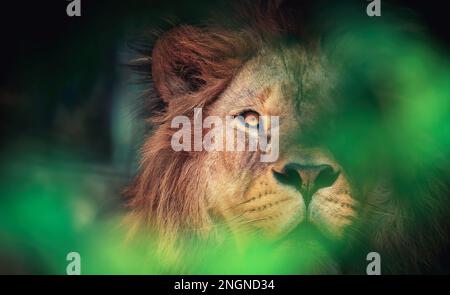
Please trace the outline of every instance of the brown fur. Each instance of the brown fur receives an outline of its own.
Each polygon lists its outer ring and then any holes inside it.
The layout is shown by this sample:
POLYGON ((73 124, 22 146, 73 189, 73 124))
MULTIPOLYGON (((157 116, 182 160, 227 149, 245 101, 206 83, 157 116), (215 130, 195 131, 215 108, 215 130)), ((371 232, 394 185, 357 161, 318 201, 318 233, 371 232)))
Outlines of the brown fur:
MULTIPOLYGON (((346 172, 326 148, 309 149, 288 136, 294 131, 303 134, 301 141, 315 129, 309 127, 335 109, 330 93, 334 78, 330 65, 317 48, 318 41, 306 38, 308 30, 283 15, 280 3, 269 4, 246 15, 248 25, 233 27, 205 27, 181 26, 161 35, 153 48, 151 62, 154 91, 165 107, 151 117, 154 130, 142 147, 140 173, 128 191, 130 212, 128 219, 133 233, 140 229, 157 234, 165 247, 175 244, 183 234, 207 240, 214 232, 217 218, 233 229, 236 218, 269 237, 279 237, 292 230, 305 216, 299 211, 288 213, 293 208, 304 208, 296 192, 284 187, 272 178, 272 170, 280 170, 289 160, 310 157, 343 171, 333 186, 317 193, 312 204, 316 214, 316 225, 336 239, 341 239, 346 231, 372 225, 374 234, 358 238, 354 233, 350 247, 354 253, 376 250, 381 252, 392 264, 386 268, 393 272, 419 272, 432 268, 446 244, 447 236, 441 218, 447 214, 438 207, 448 208, 446 186, 427 176, 427 184, 416 189, 417 196, 425 196, 435 218, 423 217, 424 232, 416 233, 409 221, 424 213, 419 201, 413 203, 394 197, 401 193, 389 182, 374 181, 367 192, 359 187, 349 168, 346 172), (238 153, 176 152, 169 145, 174 130, 169 127, 173 116, 184 115, 191 117, 194 107, 203 107, 207 114, 224 115, 227 106, 235 101, 230 98, 246 85, 258 92, 265 83, 270 85, 263 99, 256 99, 260 109, 272 114, 282 114, 286 117, 283 127, 286 132, 282 135, 280 160, 272 166, 264 166, 254 160, 256 155, 238 153), (301 92, 288 73, 301 77, 301 92), (286 40, 287 34, 303 41, 299 45, 286 40), (383 216, 375 214, 372 206, 390 213, 383 216), (283 100, 288 96, 295 97, 299 93, 303 98, 299 100, 283 100), (303 65, 306 70, 297 74, 297 65, 303 65), (417 256, 425 254, 429 255, 423 263, 417 256), (425 251, 427 243, 433 243, 432 250, 425 251), (365 199, 357 198, 356 194, 365 194, 365 199), (411 257, 400 261, 403 254, 411 257), (309 100, 323 97, 320 102, 309 100)), ((364 271, 350 267, 348 271, 364 271)))

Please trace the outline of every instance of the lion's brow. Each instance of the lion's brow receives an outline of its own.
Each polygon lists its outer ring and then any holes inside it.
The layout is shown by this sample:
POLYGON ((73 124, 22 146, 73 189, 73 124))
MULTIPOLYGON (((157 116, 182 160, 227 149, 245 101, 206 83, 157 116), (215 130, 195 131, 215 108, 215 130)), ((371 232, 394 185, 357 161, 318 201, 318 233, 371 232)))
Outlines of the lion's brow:
POLYGON ((246 107, 250 105, 262 105, 267 99, 272 91, 271 86, 266 86, 268 87, 265 87, 261 90, 254 88, 245 88, 230 94, 233 98, 236 104, 240 107, 246 107))
POLYGON ((261 90, 260 91, 253 89, 247 91, 246 94, 246 98, 251 100, 254 101, 255 104, 263 104, 267 99, 270 95, 272 91, 272 89, 270 86, 266 86, 261 90))

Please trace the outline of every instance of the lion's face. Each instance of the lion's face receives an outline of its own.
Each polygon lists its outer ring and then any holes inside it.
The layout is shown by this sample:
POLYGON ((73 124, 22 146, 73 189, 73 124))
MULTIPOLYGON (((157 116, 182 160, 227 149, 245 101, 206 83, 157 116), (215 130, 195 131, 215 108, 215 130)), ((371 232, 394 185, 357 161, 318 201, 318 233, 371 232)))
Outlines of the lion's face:
MULTIPOLYGON (((141 165, 137 177, 128 190, 130 212, 128 216, 132 234, 140 228, 155 235, 162 250, 166 252, 168 244, 180 250, 185 237, 208 242, 224 233, 224 240, 228 232, 220 232, 224 225, 241 241, 253 234, 281 246, 275 249, 294 248, 306 244, 325 248, 326 256, 337 256, 327 260, 343 262, 343 267, 362 273, 367 253, 375 251, 383 254, 383 261, 389 261, 391 272, 415 272, 440 257, 431 255, 422 263, 419 258, 432 243, 436 253, 448 246, 448 222, 440 223, 448 214, 448 186, 436 180, 436 172, 447 177, 448 167, 440 155, 431 157, 436 161, 430 165, 423 156, 438 149, 423 149, 430 141, 427 128, 417 130, 409 125, 410 109, 404 114, 402 107, 408 106, 407 101, 389 88, 392 69, 383 61, 380 70, 369 57, 354 61, 344 41, 341 46, 322 46, 313 38, 305 43, 301 32, 288 27, 272 27, 275 23, 263 17, 263 27, 246 26, 237 30, 228 28, 181 26, 162 34, 152 47, 152 56, 141 59, 144 75, 153 82, 148 98, 152 113, 153 130, 145 140, 141 150, 141 165), (227 117, 241 116, 245 123, 238 130, 249 133, 248 125, 262 128, 269 141, 273 141, 270 122, 261 121, 260 116, 275 116, 279 118, 278 135, 279 149, 275 161, 261 162, 262 151, 235 151, 175 150, 171 144, 177 129, 172 127, 173 118, 183 116, 189 122, 195 121, 195 111, 202 107, 202 117, 215 116, 225 121, 227 117), (409 119, 397 123, 398 114, 409 119), (402 259, 405 251, 414 259, 402 259), (349 255, 359 259, 355 265, 349 255)), ((384 48, 377 52, 370 44, 368 48, 375 61, 384 55, 384 48)), ((391 55, 387 53, 387 64, 391 62, 391 55)), ((187 138, 196 137, 194 130, 187 138)), ((400 57, 404 53, 395 53, 393 57, 400 57)))
POLYGON ((210 152, 205 155, 205 165, 208 187, 207 197, 211 211, 218 216, 237 234, 257 233, 272 240, 281 238, 297 227, 301 227, 308 223, 316 226, 322 234, 334 239, 341 239, 344 232, 357 215, 356 208, 357 204, 344 169, 336 161, 331 153, 320 139, 310 140, 314 135, 314 130, 320 126, 322 121, 330 120, 332 99, 325 90, 330 83, 319 58, 308 56, 302 48, 296 47, 275 53, 269 50, 248 62, 236 76, 233 81, 208 110, 208 114, 223 117, 239 114, 256 125, 259 116, 279 116, 279 157, 275 162, 267 163, 261 162, 256 152, 210 152), (303 72, 296 70, 303 67, 309 69, 303 72), (328 108, 322 107, 325 101, 328 108), (325 91, 317 91, 318 87, 325 91))

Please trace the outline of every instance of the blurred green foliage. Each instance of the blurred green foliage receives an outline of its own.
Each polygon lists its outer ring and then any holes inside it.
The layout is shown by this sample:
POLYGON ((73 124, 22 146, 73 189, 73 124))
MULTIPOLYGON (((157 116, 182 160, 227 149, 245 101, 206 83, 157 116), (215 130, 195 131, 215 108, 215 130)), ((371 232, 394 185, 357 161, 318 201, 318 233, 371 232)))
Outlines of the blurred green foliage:
MULTIPOLYGON (((386 18, 376 23, 348 16, 347 23, 339 23, 346 28, 344 35, 340 30, 331 33, 325 48, 331 52, 331 59, 338 60, 340 65, 339 82, 344 109, 341 123, 344 127, 339 134, 327 134, 329 144, 335 147, 337 154, 353 165, 368 166, 381 150, 390 149, 396 157, 396 166, 403 167, 402 173, 408 174, 419 168, 434 167, 443 160, 447 161, 450 157, 450 72, 447 55, 435 48, 432 39, 412 37, 402 30, 402 24, 394 18, 386 18), (377 108, 383 111, 382 125, 374 112, 377 108), (360 103, 371 96, 375 105, 360 103)), ((124 243, 125 228, 120 227, 122 208, 101 214, 102 206, 120 193, 120 189, 129 179, 116 179, 74 168, 88 161, 78 154, 66 151, 44 155, 33 144, 27 143, 16 149, 14 145, 2 152, 1 157, 0 260, 5 262, 0 267, 2 271, 61 274, 65 274, 67 253, 74 251, 81 253, 82 274, 145 274, 178 272, 161 267, 159 257, 155 257, 154 244, 150 239, 134 244, 124 243), (91 194, 105 194, 104 199, 96 200, 97 196, 91 194), (117 190, 110 191, 111 184, 117 185, 117 190)), ((187 256, 185 261, 190 273, 245 273, 252 274, 275 273, 307 273, 317 267, 316 263, 334 247, 326 241, 315 244, 298 244, 294 250, 288 249, 274 254, 275 247, 250 240, 248 250, 240 254, 232 247, 223 247, 219 250, 206 247, 200 255, 187 256)), ((85 46, 86 52, 77 56, 77 62, 82 62, 94 48, 85 46)))

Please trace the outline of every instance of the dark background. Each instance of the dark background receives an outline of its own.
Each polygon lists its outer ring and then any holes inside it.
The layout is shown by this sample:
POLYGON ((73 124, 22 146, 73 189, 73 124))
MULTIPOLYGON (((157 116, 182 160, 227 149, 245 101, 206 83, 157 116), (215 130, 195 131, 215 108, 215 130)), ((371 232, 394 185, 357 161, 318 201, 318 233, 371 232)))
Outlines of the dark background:
MULTIPOLYGON (((120 193, 135 174, 139 147, 149 126, 145 124, 145 99, 139 96, 148 85, 136 83, 138 77, 125 65, 138 54, 129 47, 144 31, 167 28, 172 23, 200 23, 212 14, 228 7, 224 1, 121 0, 81 0, 82 17, 68 17, 65 9, 69 2, 64 0, 21 1, 2 1, 0 8, 0 143, 0 166, 13 161, 15 169, 4 169, 2 177, 5 182, 1 185, 0 210, 8 199, 20 199, 20 188, 29 188, 21 195, 34 197, 32 193, 43 186, 42 195, 51 195, 55 180, 64 186, 64 191, 54 193, 58 198, 63 192, 69 200, 76 200, 73 207, 84 214, 79 218, 81 226, 86 226, 95 219, 122 207, 123 203, 120 193)), ((389 9, 389 3, 404 9, 418 17, 441 48, 447 52, 450 41, 446 1, 395 1, 381 0, 382 12, 389 9)), ((33 240, 24 235, 23 240, 30 243, 17 251, 13 238, 0 227, 0 272, 15 273, 40 273, 42 269, 31 269, 18 258, 16 251, 34 254, 33 240), (8 237, 12 242, 8 248, 8 237)), ((366 14, 367 0, 352 1, 361 7, 361 14, 366 14)), ((17 215, 26 228, 28 220, 21 215, 17 215)), ((39 214, 33 218, 43 219, 39 214)))
MULTIPOLYGON (((162 1, 142 0, 121 1, 117 0, 82 0, 82 17, 67 17, 65 8, 69 2, 61 0, 49 1, 4 1, 1 6, 0 25, 1 30, 0 107, 0 136, 9 143, 16 138, 31 137, 41 140, 69 145, 73 148, 79 148, 108 162, 113 152, 111 134, 111 122, 114 97, 120 86, 126 87, 133 79, 123 73, 127 69, 121 65, 133 57, 133 52, 128 49, 127 44, 137 35, 146 30, 167 27, 167 21, 195 23, 202 20, 218 7, 222 7, 223 3, 216 1, 179 1, 166 0, 162 1)), ((420 17, 432 35, 445 47, 449 44, 448 18, 444 1, 394 1, 382 0, 382 12, 391 3, 409 9, 420 17)), ((361 6, 361 13, 365 13, 366 0, 353 1, 361 6)))

